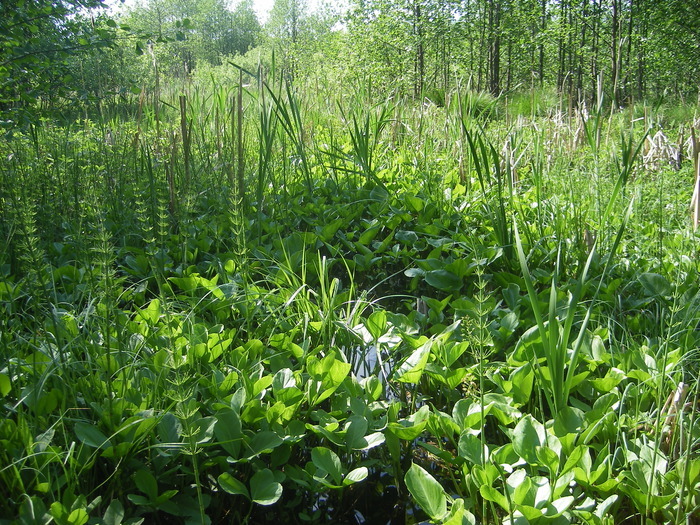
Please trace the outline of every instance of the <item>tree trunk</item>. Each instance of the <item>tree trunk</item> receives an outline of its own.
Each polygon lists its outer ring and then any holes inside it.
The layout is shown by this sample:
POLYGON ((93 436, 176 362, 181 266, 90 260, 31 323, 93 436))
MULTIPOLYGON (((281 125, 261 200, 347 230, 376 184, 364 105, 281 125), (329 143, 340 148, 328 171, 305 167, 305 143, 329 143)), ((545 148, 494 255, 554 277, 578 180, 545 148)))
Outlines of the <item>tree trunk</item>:
POLYGON ((591 93, 595 94, 597 93, 598 73, 598 55, 599 51, 598 44, 599 35, 598 24, 600 13, 599 4, 596 4, 596 0, 592 0, 592 14, 590 18, 592 24, 592 28, 591 32, 592 36, 591 63, 590 61, 591 87, 591 93))
POLYGON ((423 37, 423 27, 421 7, 420 1, 415 1, 413 5, 413 30, 416 41, 416 46, 414 68, 414 94, 417 99, 422 96, 425 70, 425 57, 423 37))
POLYGON ((619 12, 619 0, 612 0, 612 16, 611 39, 611 66, 612 88, 612 105, 613 107, 617 106, 619 98, 619 72, 620 67, 619 60, 619 52, 620 48, 619 35, 620 13, 619 12))
POLYGON ((582 19, 580 37, 580 42, 578 54, 576 77, 576 87, 580 97, 583 96, 584 88, 583 82, 584 62, 585 50, 587 43, 586 39, 587 37, 586 30, 588 22, 588 0, 583 0, 581 6, 581 15, 582 19))
POLYGON ((646 44, 648 33, 648 24, 646 7, 642 5, 640 16, 639 34, 640 34, 637 44, 637 96, 640 98, 644 98, 646 89, 645 76, 646 50, 646 44))
MULTIPOLYGON (((541 87, 544 83, 544 68, 545 54, 544 41, 541 36, 539 44, 539 71, 538 71, 541 87)), ((546 0, 542 0, 541 5, 541 31, 544 36, 547 26, 547 17, 546 0)))
POLYGON ((489 33, 491 41, 490 43, 489 62, 490 70, 489 86, 492 94, 498 95, 500 91, 500 21, 501 11, 500 0, 489 0, 489 33))

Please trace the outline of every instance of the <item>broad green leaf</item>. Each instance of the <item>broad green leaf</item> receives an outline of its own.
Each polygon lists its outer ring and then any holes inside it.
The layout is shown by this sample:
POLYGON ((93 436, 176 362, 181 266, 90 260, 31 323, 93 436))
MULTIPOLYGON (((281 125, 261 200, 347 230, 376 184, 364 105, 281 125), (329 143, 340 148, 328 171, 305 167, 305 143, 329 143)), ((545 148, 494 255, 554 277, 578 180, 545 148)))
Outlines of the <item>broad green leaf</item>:
POLYGON ((197 444, 201 444, 209 442, 214 435, 214 428, 217 421, 215 417, 211 416, 207 416, 209 417, 201 418, 192 423, 192 428, 190 429, 193 434, 193 437, 197 444))
POLYGON ((387 330, 387 316, 385 310, 377 310, 370 315, 365 322, 365 326, 375 340, 378 340, 381 336, 385 334, 387 330))
POLYGON ((602 393, 608 393, 622 381, 626 377, 624 372, 621 370, 613 367, 608 372, 604 378, 596 378, 590 380, 591 385, 597 390, 602 393))
POLYGON ((150 499, 140 495, 136 494, 128 494, 127 496, 128 500, 135 504, 136 505, 141 506, 145 506, 152 505, 153 502, 150 499))
POLYGON ((242 427, 239 414, 232 409, 227 407, 216 413, 216 423, 214 429, 214 433, 219 444, 236 460, 240 451, 242 436, 242 427))
POLYGON ((517 310, 521 302, 520 290, 520 286, 514 282, 510 282, 507 287, 503 288, 502 291, 503 296, 509 309, 513 311, 517 310))
POLYGON ((235 392, 231 398, 230 404, 232 409, 236 412, 240 414, 241 409, 242 409, 246 402, 247 394, 244 387, 241 387, 235 392))
POLYGON ((67 518, 69 513, 67 508, 59 501, 56 501, 51 504, 49 511, 50 515, 55 519, 57 523, 62 524, 66 523, 67 518))
MULTIPOLYGON (((481 409, 479 403, 474 400, 467 398, 463 398, 456 402, 452 411, 452 417, 456 424, 462 429, 467 429, 474 428, 481 423, 481 409)), ((487 405, 484 409, 484 416, 488 415, 490 411, 490 405, 487 405)))
POLYGON ((155 325, 159 319, 162 313, 161 304, 160 300, 156 298, 152 300, 146 308, 142 309, 136 308, 137 315, 147 322, 151 325, 155 325))
POLYGON ((11 382, 9 378, 6 374, 0 374, 0 396, 5 397, 11 390, 11 382))
POLYGON ((332 222, 316 228, 316 232, 319 237, 323 242, 327 242, 331 241, 341 226, 343 226, 346 219, 340 218, 332 222))
POLYGON ((584 415, 582 411, 576 408, 570 407, 566 407, 559 411, 559 412, 554 419, 553 429, 556 436, 561 438, 569 434, 574 434, 579 433, 584 422, 584 415))
POLYGON ((136 472, 133 476, 134 481, 138 489, 148 497, 150 501, 155 501, 158 496, 158 485, 156 480, 149 470, 141 469, 136 472))
POLYGON ((532 523, 536 523, 540 521, 543 516, 543 512, 541 509, 528 505, 522 504, 517 506, 517 509, 520 514, 522 514, 522 518, 516 517, 512 525, 526 525, 532 523))
POLYGON ((630 497, 638 508, 642 508, 648 504, 651 508, 663 508, 672 500, 677 496, 673 493, 664 495, 651 495, 647 492, 639 489, 629 484, 624 483, 620 485, 621 490, 630 497))
POLYGON ((162 416, 158 424, 158 437, 162 443, 169 443, 171 444, 180 442, 180 437, 182 434, 182 425, 175 415, 169 412, 162 416))
POLYGON ((76 509, 71 512, 67 518, 65 523, 68 525, 84 525, 88 522, 89 518, 88 512, 85 509, 81 508, 80 509, 76 509))
POLYGON ((249 446, 253 452, 248 456, 251 458, 263 453, 268 453, 283 443, 282 439, 274 432, 270 431, 263 431, 255 434, 251 440, 249 446))
POLYGON ((259 470, 251 479, 250 484, 250 497, 255 503, 266 506, 271 505, 277 502, 281 496, 283 491, 282 485, 277 480, 273 472, 268 469, 259 470))
POLYGON ((351 367, 350 363, 343 362, 337 359, 333 359, 332 364, 328 372, 328 373, 333 385, 340 385, 343 381, 348 375, 350 371, 351 367))
POLYGON ((577 467, 581 466, 579 463, 584 456, 588 459, 588 447, 584 445, 580 445, 575 447, 567 457, 563 468, 562 469, 561 473, 564 474, 572 470, 577 467))
POLYGON ((611 495, 598 505, 594 513, 598 518, 602 519, 610 508, 618 499, 618 495, 611 495))
POLYGON ((251 399, 245 406, 241 414, 241 420, 245 423, 252 424, 260 420, 265 418, 265 414, 267 409, 263 404, 260 399, 251 399))
POLYGON ((542 476, 535 476, 531 478, 534 487, 536 488, 534 496, 534 506, 539 509, 543 508, 550 500, 552 495, 552 488, 547 478, 542 476))
POLYGON ((418 348, 412 352, 412 354, 405 359, 394 373, 393 379, 405 383, 418 383, 421 377, 428 359, 433 341, 429 340, 418 348))
POLYGON ((368 401, 374 401, 378 400, 381 396, 383 392, 383 386, 381 381, 374 375, 368 377, 361 381, 361 385, 362 384, 366 393, 369 397, 368 401))
POLYGON ((242 495, 249 499, 250 499, 250 495, 248 490, 244 483, 243 483, 234 477, 228 472, 223 472, 217 479, 219 484, 224 491, 230 494, 237 495, 242 495))
POLYGON ((418 213, 422 211, 425 205, 425 201, 419 197, 408 194, 404 196, 404 201, 408 210, 413 212, 418 213))
POLYGON ((128 456, 134 444, 131 442, 122 442, 114 446, 108 447, 101 453, 101 457, 109 458, 114 459, 124 458, 128 456))
POLYGON ((155 506, 161 506, 167 502, 175 496, 179 491, 175 489, 171 489, 165 491, 159 495, 155 501, 155 506))
MULTIPOLYGON (((471 470, 471 474, 473 477, 474 481, 477 486, 486 485, 490 487, 494 485, 496 479, 500 478, 500 473, 497 467, 493 463, 489 463, 482 467, 477 465, 475 465, 471 470)), ((497 451, 491 456, 496 457, 497 451)))
POLYGON ((366 442, 364 440, 365 435, 368 428, 368 422, 366 418, 358 415, 349 416, 345 429, 346 433, 345 438, 348 447, 355 449, 360 449, 364 448, 366 442))
POLYGON ((459 456, 464 458, 473 464, 482 465, 489 459, 488 446, 485 444, 482 445, 481 439, 468 431, 464 431, 460 436, 458 446, 459 456))
POLYGON ((78 422, 75 426, 75 431, 76 435, 80 441, 89 446, 95 448, 106 448, 113 445, 109 440, 95 425, 83 422, 78 422))
MULTIPOLYGON (((530 502, 531 496, 530 492, 532 487, 532 480, 525 475, 521 478, 517 484, 513 488, 511 499, 517 505, 526 505, 530 502)), ((524 471, 515 471, 518 472, 526 473, 524 471)), ((509 486, 511 480, 509 478, 509 486)))
POLYGON ((434 520, 441 520, 447 513, 447 499, 445 491, 438 481, 429 473, 425 469, 414 463, 407 472, 404 479, 408 489, 418 505, 434 520))
POLYGON ((490 457, 492 463, 496 464, 514 466, 522 461, 520 457, 513 448, 512 443, 506 443, 506 444, 492 451, 490 457))
POLYGON ((476 517, 464 508, 464 500, 461 498, 457 498, 451 506, 449 515, 447 517, 442 523, 442 525, 476 525, 476 517))
POLYGON ((126 439, 135 440, 142 437, 151 436, 158 423, 158 419, 154 416, 153 411, 142 411, 138 416, 134 416, 123 421, 117 432, 126 439))
POLYGON ((513 389, 513 397, 515 402, 523 405, 528 403, 532 394, 534 379, 534 372, 530 363, 526 363, 518 368, 511 374, 509 379, 512 383, 513 389))
POLYGON ((475 267, 473 263, 464 258, 458 258, 446 265, 444 269, 449 272, 457 276, 460 280, 460 286, 461 288, 462 278, 463 278, 473 273, 475 267))
POLYGON ((485 484, 480 487, 479 491, 482 497, 487 500, 497 503, 500 507, 507 511, 509 511, 508 501, 505 495, 501 494, 498 490, 488 485, 485 484))
POLYGON ((340 484, 342 480, 342 465, 337 455, 331 450, 325 447, 315 447, 311 452, 311 458, 313 463, 317 468, 330 475, 336 485, 340 484))
POLYGON ((410 246, 413 246, 419 239, 418 235, 414 231, 398 230, 395 236, 395 239, 403 244, 410 246))
POLYGON ((410 441, 417 438, 423 431, 427 423, 430 416, 430 411, 428 405, 423 405, 418 411, 407 418, 395 422, 389 423, 388 428, 392 434, 400 439, 410 441))
POLYGON ((552 489, 552 497, 556 499, 562 497, 563 494, 569 494, 570 490, 571 484, 575 482, 575 475, 572 469, 567 472, 561 474, 557 478, 554 486, 552 489))
POLYGON ((344 477, 343 481, 343 485, 345 486, 360 482, 367 478, 368 474, 368 469, 365 467, 359 467, 351 471, 344 477))
POLYGON ((513 447, 517 454, 526 461, 531 464, 537 464, 538 460, 536 452, 536 447, 546 445, 546 435, 544 426, 528 414, 517 424, 513 432, 513 447))
POLYGON ((430 362, 426 364, 424 371, 432 378, 447 386, 450 390, 455 388, 461 384, 467 374, 466 368, 451 367, 443 366, 435 362, 430 362))
POLYGON ((425 275, 425 270, 418 268, 410 268, 404 271, 404 275, 405 275, 410 278, 417 277, 421 277, 425 275))
POLYGON ((315 405, 330 397, 338 388, 343 381, 349 374, 351 366, 350 364, 337 359, 331 354, 320 360, 312 356, 307 361, 307 370, 315 381, 307 381, 307 391, 309 395, 309 403, 315 405))
POLYGON ((120 525, 123 521, 125 513, 122 503, 117 499, 111 501, 104 515, 103 519, 104 525, 120 525))
POLYGON ((460 342, 450 341, 440 346, 440 348, 444 358, 444 364, 449 367, 452 367, 457 360, 468 350, 470 345, 469 341, 462 341, 460 342))
POLYGON ((554 476, 557 474, 559 466, 559 455, 555 451, 550 448, 546 446, 536 447, 536 456, 540 464, 545 466, 549 470, 551 475, 554 476))
POLYGON ((554 501, 545 508, 543 514, 549 518, 553 518, 559 516, 565 512, 571 505, 576 499, 572 496, 565 496, 554 501))
POLYGON ((453 273, 443 269, 431 270, 425 274, 425 281, 431 286, 445 292, 457 292, 462 288, 463 282, 461 278, 453 273))
POLYGON ((672 291, 672 288, 667 279, 662 275, 654 273, 642 273, 638 278, 639 281, 647 294, 653 297, 661 297, 670 295, 672 291))
POLYGON ((700 458, 690 458, 684 457, 679 460, 677 465, 678 471, 685 472, 685 481, 687 485, 695 485, 700 477, 700 458))
POLYGON ((365 436, 359 441, 355 444, 354 449, 357 450, 368 450, 377 447, 385 442, 385 436, 383 432, 378 431, 365 436))
POLYGON ((272 384, 273 392, 277 393, 285 388, 296 387, 296 381, 293 374, 292 370, 288 368, 280 369, 273 377, 272 384))
POLYGON ((200 284, 200 278, 198 274, 194 274, 186 277, 170 277, 169 280, 176 284, 180 289, 187 293, 190 293, 196 290, 200 284))
POLYGON ((488 393, 483 396, 487 411, 489 412, 497 418, 502 425, 509 425, 514 421, 521 417, 521 412, 513 406, 513 402, 511 398, 502 394, 492 393, 488 393))

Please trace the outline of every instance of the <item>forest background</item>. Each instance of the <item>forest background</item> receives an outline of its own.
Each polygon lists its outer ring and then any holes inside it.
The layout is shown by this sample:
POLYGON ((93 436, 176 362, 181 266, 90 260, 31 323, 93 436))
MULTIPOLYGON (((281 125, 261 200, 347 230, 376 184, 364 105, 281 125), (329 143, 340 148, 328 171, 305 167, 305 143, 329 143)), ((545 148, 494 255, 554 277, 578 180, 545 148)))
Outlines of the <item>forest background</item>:
POLYGON ((269 66, 273 58, 289 78, 323 78, 349 90, 371 77, 379 93, 419 98, 423 95, 442 103, 446 94, 462 85, 495 95, 543 88, 563 95, 573 104, 595 98, 600 78, 613 106, 668 94, 692 99, 698 92, 700 10, 696 2, 599 0, 562 1, 403 1, 375 0, 322 4, 312 11, 302 0, 277 0, 264 26, 257 18, 252 2, 244 1, 232 7, 222 0, 156 0, 124 8, 116 17, 106 16, 103 2, 82 0, 73 2, 17 2, 3 2, 0 77, 3 108, 21 105, 21 101, 40 101, 44 106, 73 99, 96 104, 154 85, 153 55, 145 52, 150 41, 162 76, 183 79, 209 75, 210 69, 232 61, 252 69, 259 63, 269 66))

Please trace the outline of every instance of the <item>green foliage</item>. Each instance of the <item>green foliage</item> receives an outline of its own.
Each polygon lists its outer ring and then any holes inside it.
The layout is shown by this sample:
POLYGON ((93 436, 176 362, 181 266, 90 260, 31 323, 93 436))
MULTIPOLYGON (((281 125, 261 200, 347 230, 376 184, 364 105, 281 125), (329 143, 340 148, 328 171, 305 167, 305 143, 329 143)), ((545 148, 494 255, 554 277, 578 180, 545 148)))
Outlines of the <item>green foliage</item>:
POLYGON ((143 66, 154 60, 163 73, 172 77, 187 78, 200 64, 219 65, 224 57, 243 54, 258 43, 261 33, 261 27, 255 15, 251 1, 240 2, 233 11, 229 10, 225 2, 217 0, 176 2, 169 0, 152 0, 144 4, 129 9, 120 17, 141 39, 137 45, 137 51, 143 54, 147 49, 143 42, 149 42, 155 45, 150 54, 143 57, 143 66))
POLYGON ((113 45, 115 23, 107 24, 99 16, 96 24, 88 25, 84 16, 85 10, 104 7, 103 0, 64 0, 51 2, 42 0, 30 2, 11 0, 0 6, 0 112, 5 128, 17 123, 24 124, 30 120, 31 113, 25 109, 36 109, 40 102, 50 104, 58 101, 59 97, 71 98, 78 79, 70 65, 74 56, 84 56, 113 45))
MULTIPOLYGON (((411 523, 617 523, 634 514, 648 521, 684 523, 697 517, 700 470, 696 457, 699 294, 696 238, 686 221, 690 164, 656 170, 643 162, 649 124, 627 113, 534 111, 513 120, 503 98, 483 95, 483 105, 448 102, 442 107, 391 99, 374 106, 369 84, 347 97, 331 83, 309 91, 301 78, 282 82, 263 68, 242 72, 229 64, 195 79, 183 95, 166 82, 156 101, 145 91, 133 119, 41 122, 0 142, 0 299, 0 345, 8 351, 0 366, 0 485, 7 495, 0 503, 5 521, 75 523, 328 521, 347 522, 359 512, 368 523, 393 518, 411 523), (240 193, 232 167, 244 166, 240 193)), ((662 122, 663 106, 652 122, 662 122)))

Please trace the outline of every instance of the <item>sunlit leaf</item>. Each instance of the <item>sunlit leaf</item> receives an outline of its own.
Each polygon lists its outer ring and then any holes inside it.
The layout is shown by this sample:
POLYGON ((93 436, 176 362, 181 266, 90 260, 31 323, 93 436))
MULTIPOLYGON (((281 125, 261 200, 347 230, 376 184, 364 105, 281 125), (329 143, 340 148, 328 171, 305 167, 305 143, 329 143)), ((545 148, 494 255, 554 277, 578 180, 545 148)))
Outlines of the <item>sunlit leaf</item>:
POLYGON ((311 452, 311 457, 314 464, 317 468, 330 475, 336 485, 340 484, 342 480, 342 465, 337 455, 331 450, 325 447, 315 447, 311 452))
POLYGON ((250 498, 249 492, 245 484, 240 481, 227 472, 224 472, 216 479, 223 490, 230 494, 237 495, 242 495, 246 497, 246 498, 250 498))
POLYGON ((254 474, 250 482, 250 497, 255 503, 266 506, 271 505, 277 502, 281 496, 283 491, 282 485, 276 479, 272 471, 268 469, 264 469, 254 474))
POLYGON ((447 513, 447 499, 445 491, 438 481, 429 473, 417 464, 413 463, 407 472, 404 479, 406 486, 418 505, 434 520, 441 520, 447 513))

